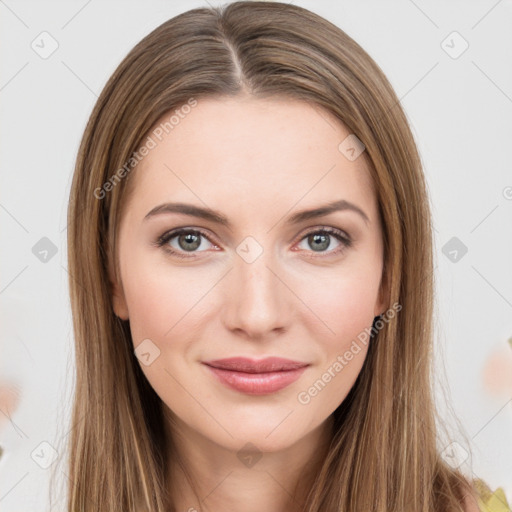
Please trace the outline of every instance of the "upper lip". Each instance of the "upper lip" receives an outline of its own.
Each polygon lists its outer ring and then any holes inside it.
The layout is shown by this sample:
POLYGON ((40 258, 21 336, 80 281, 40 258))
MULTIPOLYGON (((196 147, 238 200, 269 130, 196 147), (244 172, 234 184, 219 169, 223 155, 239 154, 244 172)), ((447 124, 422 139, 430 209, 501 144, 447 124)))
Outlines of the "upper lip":
POLYGON ((280 371, 287 371, 296 369, 307 366, 309 364, 278 357, 269 357, 258 360, 242 357, 231 358, 214 360, 204 362, 206 365, 217 368, 248 373, 266 373, 280 371))

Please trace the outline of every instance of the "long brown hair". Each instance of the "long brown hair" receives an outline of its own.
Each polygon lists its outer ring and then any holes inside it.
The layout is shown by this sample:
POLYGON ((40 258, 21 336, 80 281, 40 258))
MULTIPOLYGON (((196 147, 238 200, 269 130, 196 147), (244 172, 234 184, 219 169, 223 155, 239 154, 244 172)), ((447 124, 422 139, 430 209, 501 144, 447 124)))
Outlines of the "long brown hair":
POLYGON ((76 378, 69 445, 68 511, 137 511, 165 512, 173 508, 168 489, 168 462, 163 455, 170 446, 161 401, 147 381, 134 354, 129 325, 115 316, 112 306, 111 271, 117 280, 116 234, 141 145, 162 116, 207 97, 235 96, 244 93, 257 97, 276 96, 305 101, 334 115, 363 143, 383 226, 384 254, 383 282, 387 284, 387 304, 401 304, 401 311, 372 337, 365 363, 352 390, 334 413, 335 431, 326 457, 301 508, 306 512, 364 511, 387 512, 459 511, 468 486, 463 475, 444 462, 440 450, 431 382, 433 323, 433 276, 432 231, 429 202, 420 158, 400 102, 380 68, 364 50, 340 28, 304 8, 277 2, 241 2, 215 8, 198 8, 180 14, 157 27, 131 50, 107 82, 92 112, 79 149, 70 195, 68 214, 68 268, 76 357, 76 378))

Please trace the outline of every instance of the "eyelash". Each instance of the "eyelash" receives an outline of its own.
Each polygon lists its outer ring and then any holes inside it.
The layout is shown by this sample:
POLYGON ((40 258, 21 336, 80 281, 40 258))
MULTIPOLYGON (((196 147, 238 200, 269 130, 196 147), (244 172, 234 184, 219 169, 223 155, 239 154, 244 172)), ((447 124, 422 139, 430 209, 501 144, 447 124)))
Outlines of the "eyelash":
MULTIPOLYGON (((177 228, 179 229, 169 231, 163 234, 156 240, 155 245, 162 248, 171 255, 184 259, 195 258, 195 256, 187 256, 182 252, 177 251, 167 246, 164 247, 170 240, 182 234, 199 234, 213 244, 206 232, 200 229, 186 228, 177 228)), ((322 228, 309 231, 298 241, 300 242, 309 236, 315 234, 327 234, 336 238, 342 245, 337 249, 323 253, 328 256, 322 256, 320 251, 320 256, 309 256, 312 258, 322 258, 340 254, 350 247, 352 246, 352 239, 342 231, 335 228, 323 227, 322 228)))

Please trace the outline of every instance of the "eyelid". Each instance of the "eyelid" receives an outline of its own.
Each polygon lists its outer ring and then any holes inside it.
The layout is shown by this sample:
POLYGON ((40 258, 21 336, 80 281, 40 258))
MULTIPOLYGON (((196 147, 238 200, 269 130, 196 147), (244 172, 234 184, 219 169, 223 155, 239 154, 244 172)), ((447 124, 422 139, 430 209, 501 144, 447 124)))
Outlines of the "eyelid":
MULTIPOLYGON (((319 233, 326 233, 330 236, 336 238, 342 245, 342 247, 331 251, 321 251, 315 254, 315 251, 303 251, 311 253, 309 257, 316 258, 327 258, 327 257, 340 254, 350 247, 353 242, 352 237, 344 230, 330 226, 319 225, 308 228, 299 235, 293 245, 295 245, 305 239, 308 235, 319 233)), ((194 253, 197 252, 201 253, 207 251, 192 251, 188 257, 186 251, 178 251, 166 245, 168 242, 181 234, 192 233, 197 233, 208 240, 214 246, 219 247, 219 244, 211 240, 211 235, 204 229, 191 226, 184 226, 169 230, 161 234, 153 244, 158 247, 163 249, 169 253, 181 258, 195 258, 194 253)))
POLYGON ((323 225, 318 225, 310 228, 306 228, 306 230, 299 235, 298 240, 302 240, 307 235, 319 232, 326 232, 330 234, 334 234, 335 233, 346 238, 348 242, 352 240, 351 236, 344 230, 333 226, 323 225))
MULTIPOLYGON (((169 230, 160 235, 154 243, 158 247, 162 247, 166 250, 171 253, 175 254, 179 253, 181 255, 185 253, 168 247, 163 247, 165 245, 172 239, 182 234, 193 233, 197 233, 206 239, 213 245, 218 247, 218 244, 211 240, 211 235, 201 228, 191 227, 186 226, 169 230)), ((199 252, 206 252, 204 251, 196 251, 199 252)))
POLYGON ((312 251, 305 251, 310 258, 322 258, 324 259, 329 257, 340 255, 353 245, 353 238, 344 230, 330 226, 315 226, 300 234, 298 238, 297 243, 298 243, 305 239, 308 235, 319 233, 326 233, 330 236, 335 238, 341 245, 341 247, 333 250, 323 252, 323 251, 318 252, 312 251))

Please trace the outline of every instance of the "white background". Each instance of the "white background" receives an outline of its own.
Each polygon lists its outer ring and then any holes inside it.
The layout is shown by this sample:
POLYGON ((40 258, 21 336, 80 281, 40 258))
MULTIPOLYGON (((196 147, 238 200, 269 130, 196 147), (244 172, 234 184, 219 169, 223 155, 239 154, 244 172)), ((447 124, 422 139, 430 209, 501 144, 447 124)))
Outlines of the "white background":
MULTIPOLYGON (((512 349, 506 341, 512 336, 512 6, 511 0, 454 1, 298 1, 292 2, 318 13, 345 30, 377 61, 392 83, 407 114, 421 153, 430 190, 435 225, 437 302, 436 331, 438 378, 447 382, 448 399, 472 446, 474 475, 482 477, 493 489, 501 485, 512 502, 512 387, 495 392, 485 386, 483 373, 491 357, 499 357, 512 375, 512 349), (453 263, 441 249, 454 236, 468 247, 468 252, 453 263), (452 57, 464 47, 464 39, 470 47, 456 58, 452 57)), ((72 172, 79 141, 96 98, 121 59, 141 38, 169 18, 188 9, 208 4, 204 1, 86 1, 48 2, 1 0, 0 5, 1 68, 0 81, 1 135, 0 220, 1 224, 0 323, 0 377, 18 386, 21 400, 16 412, 1 411, 0 443, 6 452, 0 463, 0 506, 4 512, 49 510, 47 495, 51 470, 39 467, 30 455, 52 444, 63 457, 62 447, 69 429, 70 392, 73 379, 73 339, 67 286, 66 235, 66 210, 72 172), (58 42, 58 49, 45 60, 30 47, 40 41, 45 30, 58 42), (44 264, 31 250, 45 236, 56 246, 57 253, 44 264)), ((57 479, 65 482, 64 467, 55 470, 57 479)), ((444 401, 437 387, 442 412, 444 401)), ((64 508, 64 500, 54 510, 64 508)))

